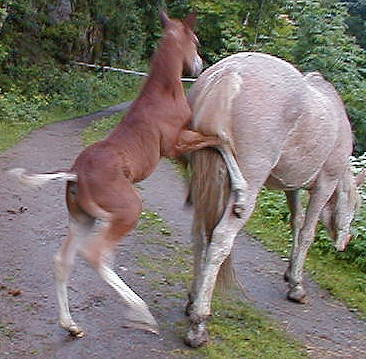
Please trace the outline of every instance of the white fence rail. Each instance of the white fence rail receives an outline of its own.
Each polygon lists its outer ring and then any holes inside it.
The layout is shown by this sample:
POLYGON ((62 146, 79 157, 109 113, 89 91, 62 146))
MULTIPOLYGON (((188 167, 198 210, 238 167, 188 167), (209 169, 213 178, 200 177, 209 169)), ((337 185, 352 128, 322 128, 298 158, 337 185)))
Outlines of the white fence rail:
MULTIPOLYGON (((119 72, 141 76, 148 76, 148 73, 130 70, 118 68, 107 66, 103 66, 81 62, 74 62, 73 60, 72 64, 82 66, 104 70, 111 71, 119 72)), ((197 80, 194 78, 181 78, 182 83, 183 82, 194 82, 197 80)))

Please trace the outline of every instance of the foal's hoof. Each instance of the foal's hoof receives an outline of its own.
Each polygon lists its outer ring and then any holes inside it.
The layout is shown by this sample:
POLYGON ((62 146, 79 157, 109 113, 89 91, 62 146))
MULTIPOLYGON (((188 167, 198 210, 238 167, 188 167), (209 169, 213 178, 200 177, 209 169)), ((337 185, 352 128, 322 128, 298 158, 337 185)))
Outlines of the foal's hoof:
POLYGON ((85 336, 85 334, 84 330, 80 328, 76 325, 72 325, 67 328, 64 329, 68 330, 70 335, 76 338, 81 338, 85 336))
POLYGON ((70 335, 77 338, 81 338, 85 336, 85 334, 84 330, 77 326, 77 325, 75 322, 67 320, 67 321, 60 320, 59 323, 60 327, 68 331, 70 335))
POLYGON ((287 295, 288 300, 303 304, 307 303, 306 302, 306 293, 304 289, 301 285, 296 285, 290 289, 287 295))
POLYGON ((233 207, 233 213, 236 217, 241 218, 244 216, 245 208, 245 194, 243 190, 241 189, 238 189, 234 190, 235 197, 233 207))
POLYGON ((184 340, 185 344, 193 348, 197 348, 207 344, 209 341, 209 335, 206 327, 206 323, 204 322, 200 322, 202 323, 192 323, 184 340))
POLYGON ((244 212, 245 208, 244 207, 244 203, 236 202, 233 206, 233 213, 236 217, 241 218, 243 217, 244 212))

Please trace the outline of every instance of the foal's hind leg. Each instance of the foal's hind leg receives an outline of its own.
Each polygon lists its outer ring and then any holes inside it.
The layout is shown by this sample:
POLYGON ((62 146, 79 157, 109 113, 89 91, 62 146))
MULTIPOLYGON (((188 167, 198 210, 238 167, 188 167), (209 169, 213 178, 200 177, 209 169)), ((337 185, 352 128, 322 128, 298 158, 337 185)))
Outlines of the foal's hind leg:
POLYGON ((133 226, 126 226, 121 218, 114 217, 106 224, 102 233, 92 239, 91 243, 81 251, 83 255, 93 267, 108 284, 117 291, 127 305, 128 310, 124 313, 127 318, 132 324, 130 325, 136 328, 148 330, 158 334, 158 325, 150 312, 145 302, 130 288, 123 281, 110 267, 107 260, 111 253, 114 242, 122 236, 128 233, 133 226))
POLYGON ((94 223, 94 219, 85 215, 82 222, 78 221, 77 219, 70 216, 69 225, 69 233, 67 238, 63 243, 55 258, 55 268, 56 290, 59 306, 59 322, 60 326, 69 331, 71 335, 78 337, 84 336, 84 332, 73 320, 69 310, 67 290, 67 281, 72 269, 73 263, 78 250, 82 244, 82 242, 90 233, 94 223))
POLYGON ((138 220, 141 209, 141 201, 137 194, 134 190, 124 188, 119 191, 111 193, 111 206, 107 205, 108 201, 104 201, 103 209, 107 213, 105 222, 101 231, 97 234, 81 249, 81 253, 92 266, 108 284, 116 290, 126 304, 128 311, 125 312, 125 316, 129 319, 133 327, 148 330, 158 334, 158 325, 149 310, 146 304, 133 290, 129 288, 117 274, 110 268, 107 260, 120 239, 134 228, 138 220))

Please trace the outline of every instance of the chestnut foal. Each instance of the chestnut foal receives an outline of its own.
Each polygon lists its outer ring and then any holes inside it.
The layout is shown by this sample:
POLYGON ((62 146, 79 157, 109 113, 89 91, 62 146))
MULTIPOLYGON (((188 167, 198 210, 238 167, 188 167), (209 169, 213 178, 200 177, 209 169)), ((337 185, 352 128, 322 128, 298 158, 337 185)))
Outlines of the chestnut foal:
POLYGON ((197 52, 198 39, 193 32, 195 16, 190 14, 182 21, 171 19, 163 12, 161 16, 164 33, 159 47, 152 58, 149 76, 138 97, 123 120, 107 138, 85 149, 78 157, 69 171, 27 175, 24 169, 11 170, 22 182, 32 185, 40 185, 52 179, 67 179, 66 198, 69 215, 69 233, 55 258, 57 295, 60 309, 60 325, 76 337, 82 337, 85 333, 73 320, 69 311, 67 292, 67 282, 76 254, 80 253, 96 270, 106 282, 118 292, 127 305, 127 316, 134 326, 157 332, 157 324, 144 301, 127 286, 123 281, 110 267, 107 260, 121 238, 131 231, 138 221, 142 206, 141 199, 133 184, 147 178, 154 170, 162 156, 175 157, 187 152, 210 146, 214 147, 221 144, 216 136, 204 136, 188 129, 191 113, 180 78, 184 70, 189 70, 191 74, 198 75, 202 66, 202 61, 197 52))

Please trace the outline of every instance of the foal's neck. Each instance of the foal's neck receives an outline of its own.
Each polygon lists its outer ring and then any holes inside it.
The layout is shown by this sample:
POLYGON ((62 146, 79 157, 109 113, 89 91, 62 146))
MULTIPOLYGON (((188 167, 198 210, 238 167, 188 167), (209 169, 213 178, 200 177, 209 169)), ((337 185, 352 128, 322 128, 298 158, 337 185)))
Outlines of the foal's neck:
POLYGON ((172 92, 175 97, 178 94, 184 94, 183 86, 180 79, 183 71, 183 52, 177 45, 174 35, 167 33, 161 41, 160 45, 153 57, 151 63, 151 67, 148 79, 144 88, 150 90, 153 86, 154 90, 159 89, 166 93, 172 92))

